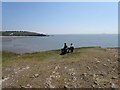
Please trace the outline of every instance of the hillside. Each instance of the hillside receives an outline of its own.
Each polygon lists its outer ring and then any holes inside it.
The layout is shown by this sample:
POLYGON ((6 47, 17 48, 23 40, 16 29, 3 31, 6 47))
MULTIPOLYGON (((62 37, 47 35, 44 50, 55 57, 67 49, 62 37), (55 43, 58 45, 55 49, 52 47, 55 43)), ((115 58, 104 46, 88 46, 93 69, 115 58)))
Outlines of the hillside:
POLYGON ((36 33, 34 32, 22 31, 1 31, 0 34, 2 36, 47 36, 49 35, 36 33))
POLYGON ((2 67, 3 73, 2 71, 3 76, 2 78, 3 84, 3 88, 119 88, 118 77, 118 49, 112 48, 114 49, 106 48, 76 48, 74 52, 63 55, 58 55, 60 54, 60 50, 56 50, 43 52, 30 53, 26 54, 17 54, 9 52, 3 52, 3 69, 2 67))

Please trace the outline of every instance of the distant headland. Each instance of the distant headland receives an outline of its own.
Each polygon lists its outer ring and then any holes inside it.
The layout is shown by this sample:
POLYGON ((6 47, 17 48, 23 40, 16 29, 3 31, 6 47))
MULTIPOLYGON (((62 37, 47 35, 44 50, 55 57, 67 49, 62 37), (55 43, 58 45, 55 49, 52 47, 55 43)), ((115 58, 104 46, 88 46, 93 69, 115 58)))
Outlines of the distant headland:
POLYGON ((0 36, 50 36, 46 34, 42 34, 34 32, 22 31, 0 31, 0 36))

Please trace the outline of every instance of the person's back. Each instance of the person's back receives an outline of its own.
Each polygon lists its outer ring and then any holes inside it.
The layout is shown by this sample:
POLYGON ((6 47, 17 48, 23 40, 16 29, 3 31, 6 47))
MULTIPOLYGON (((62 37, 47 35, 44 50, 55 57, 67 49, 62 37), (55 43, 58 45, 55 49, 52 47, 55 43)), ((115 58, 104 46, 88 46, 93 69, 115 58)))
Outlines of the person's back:
POLYGON ((61 49, 61 55, 63 55, 67 53, 67 48, 68 48, 65 42, 64 45, 63 49, 61 49))
POLYGON ((67 49, 67 46, 65 42, 64 45, 64 49, 67 49))
POLYGON ((64 53, 67 53, 67 46, 65 42, 64 45, 64 53))
POLYGON ((72 53, 74 49, 74 47, 72 43, 71 42, 70 49, 72 53))

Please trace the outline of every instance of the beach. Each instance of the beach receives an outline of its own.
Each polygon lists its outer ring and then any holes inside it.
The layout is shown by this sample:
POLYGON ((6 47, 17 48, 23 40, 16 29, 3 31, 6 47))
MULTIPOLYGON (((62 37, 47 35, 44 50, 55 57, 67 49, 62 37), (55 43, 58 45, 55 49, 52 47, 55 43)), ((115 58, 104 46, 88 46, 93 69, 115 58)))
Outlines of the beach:
POLYGON ((118 49, 116 48, 108 48, 92 47, 88 47, 82 48, 75 48, 74 52, 72 53, 68 53, 64 55, 60 55, 60 50, 55 50, 40 52, 28 53, 22 54, 18 54, 10 52, 7 52, 3 51, 2 56, 3 56, 2 61, 2 84, 3 88, 119 88, 118 77, 118 61, 119 63, 118 56, 118 49))

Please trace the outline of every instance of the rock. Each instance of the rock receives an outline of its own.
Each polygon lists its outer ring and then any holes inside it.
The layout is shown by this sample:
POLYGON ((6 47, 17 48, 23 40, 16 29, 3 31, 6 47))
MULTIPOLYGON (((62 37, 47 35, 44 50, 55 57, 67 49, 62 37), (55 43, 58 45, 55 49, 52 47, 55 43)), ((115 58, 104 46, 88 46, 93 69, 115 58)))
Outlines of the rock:
POLYGON ((52 74, 55 74, 56 72, 57 71, 53 71, 52 74))
POLYGON ((54 88, 56 87, 50 84, 49 87, 50 88, 54 88))
POLYGON ((97 62, 98 63, 100 63, 99 59, 97 62))
POLYGON ((96 78, 96 74, 93 74, 93 78, 96 78))
POLYGON ((112 79, 117 79, 119 77, 113 76, 112 79))
POLYGON ((16 75, 18 72, 15 72, 16 75))
POLYGON ((88 69, 90 70, 90 67, 88 65, 87 68, 88 69))
POLYGON ((29 88, 27 87, 20 85, 20 88, 29 88))
POLYGON ((60 75, 57 75, 56 78, 59 79, 60 77, 60 75))
POLYGON ((108 65, 104 64, 102 65, 106 66, 108 65))
POLYGON ((70 82, 73 80, 69 79, 67 80, 70 82))
POLYGON ((109 62, 110 62, 110 59, 106 60, 109 62))
POLYGON ((98 82, 96 81, 94 81, 94 84, 98 85, 98 82))
POLYGON ((87 73, 83 73, 84 76, 87 76, 87 73))
POLYGON ((98 75, 102 76, 106 76, 102 73, 98 75))
POLYGON ((113 83, 111 83, 111 88, 117 88, 117 86, 113 83))
POLYGON ((95 88, 95 85, 92 85, 93 88, 95 88))
POLYGON ((66 69, 67 69, 67 67, 63 67, 66 69))
POLYGON ((95 65, 93 66, 97 69, 99 68, 95 65))
POLYGON ((47 85, 51 84, 51 78, 46 78, 46 84, 49 84, 47 85))
POLYGON ((29 84, 27 84, 27 87, 33 87, 29 84))
POLYGON ((70 68, 72 69, 67 69, 70 71, 74 71, 74 68, 70 68))
POLYGON ((73 77, 72 80, 75 81, 78 79, 75 77, 73 77))
POLYGON ((34 76, 36 79, 39 75, 40 74, 34 74, 34 76))
POLYGON ((9 79, 9 77, 5 77, 7 78, 2 79, 2 83, 3 82, 9 79))
POLYGON ((55 75, 50 75, 50 78, 55 78, 55 75))
POLYGON ((69 88, 68 85, 65 85, 64 88, 69 88))
POLYGON ((68 78, 64 78, 64 81, 68 80, 66 79, 68 78))
POLYGON ((115 54, 115 57, 117 57, 119 56, 115 54))
POLYGON ((97 60, 97 58, 94 59, 97 60))
POLYGON ((27 84, 27 87, 31 88, 33 87, 29 84, 27 84))
POLYGON ((99 77, 98 79, 97 77, 94 82, 94 84, 99 85, 100 81, 99 77))
POLYGON ((60 67, 58 64, 55 68, 55 70, 59 69, 60 67))
POLYGON ((74 76, 75 74, 75 72, 70 73, 71 76, 74 76))

